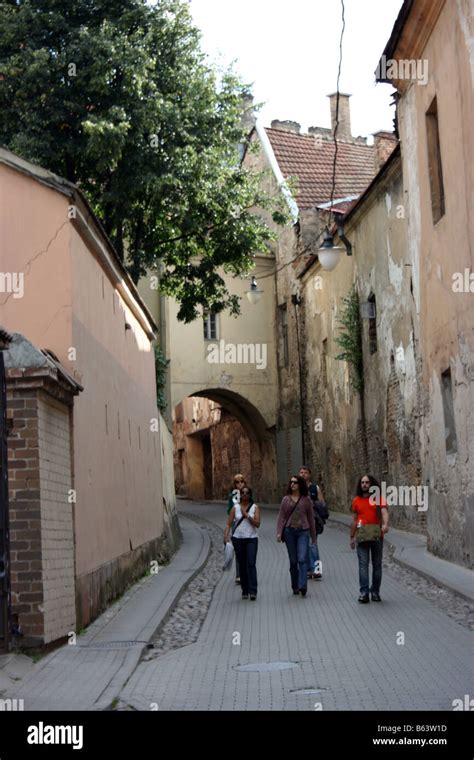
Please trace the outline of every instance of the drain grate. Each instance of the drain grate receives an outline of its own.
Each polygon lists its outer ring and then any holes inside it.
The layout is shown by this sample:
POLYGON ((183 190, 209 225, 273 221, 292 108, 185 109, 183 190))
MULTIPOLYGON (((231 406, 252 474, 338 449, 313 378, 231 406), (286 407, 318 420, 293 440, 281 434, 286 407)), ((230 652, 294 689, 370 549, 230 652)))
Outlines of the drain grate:
POLYGON ((109 642, 104 642, 92 643, 89 645, 85 645, 80 648, 93 649, 126 649, 135 646, 145 644, 148 642, 140 641, 111 641, 109 642))
POLYGON ((288 690, 290 694, 301 695, 308 695, 319 694, 327 690, 327 687, 299 687, 301 688, 291 689, 288 690))
POLYGON ((263 663, 256 663, 245 665, 234 666, 234 670, 242 672, 270 672, 295 668, 299 666, 299 663, 293 662, 265 662, 263 663))

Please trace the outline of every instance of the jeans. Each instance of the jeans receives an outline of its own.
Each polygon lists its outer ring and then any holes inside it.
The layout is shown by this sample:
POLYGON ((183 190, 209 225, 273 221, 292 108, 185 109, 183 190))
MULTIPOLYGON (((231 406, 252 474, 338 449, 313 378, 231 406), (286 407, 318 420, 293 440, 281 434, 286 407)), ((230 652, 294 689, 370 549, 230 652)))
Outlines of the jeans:
POLYGON ((308 572, 313 573, 317 572, 321 573, 321 566, 316 567, 316 563, 320 561, 319 551, 317 542, 317 538, 314 544, 309 543, 308 550, 308 572))
POLYGON ((293 591, 307 588, 308 555, 309 537, 309 530, 298 529, 289 527, 285 529, 285 543, 287 548, 290 564, 291 583, 293 591))
POLYGON ((232 538, 232 540, 240 572, 240 582, 243 595, 257 595, 257 579, 256 560, 258 548, 258 538, 232 538))
POLYGON ((363 542, 357 544, 357 553, 359 565, 359 582, 361 595, 368 595, 369 591, 375 594, 379 594, 382 576, 382 568, 383 540, 363 542), (369 589, 369 571, 370 553, 372 558, 372 584, 369 589))

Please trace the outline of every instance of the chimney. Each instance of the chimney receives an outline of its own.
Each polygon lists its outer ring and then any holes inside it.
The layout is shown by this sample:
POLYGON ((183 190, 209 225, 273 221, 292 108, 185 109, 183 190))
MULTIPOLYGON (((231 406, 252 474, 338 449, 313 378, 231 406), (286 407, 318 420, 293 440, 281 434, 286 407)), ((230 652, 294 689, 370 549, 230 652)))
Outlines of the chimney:
POLYGON ((301 126, 299 123, 292 121, 286 120, 288 121, 273 120, 271 123, 271 128, 296 134, 300 134, 301 126))
POLYGON ((398 139, 394 133, 383 131, 379 131, 373 134, 374 140, 374 159, 376 172, 378 172, 388 159, 398 144, 398 139))
POLYGON ((254 108, 254 97, 250 94, 244 94, 242 97, 242 125, 246 132, 250 132, 255 125, 257 120, 254 108))
MULTIPOLYGON (((349 98, 352 96, 350 94, 339 93, 339 100, 338 123, 336 138, 342 140, 352 141, 349 98)), ((333 93, 327 96, 330 100, 331 120, 331 128, 333 137, 336 126, 337 93, 333 93)))

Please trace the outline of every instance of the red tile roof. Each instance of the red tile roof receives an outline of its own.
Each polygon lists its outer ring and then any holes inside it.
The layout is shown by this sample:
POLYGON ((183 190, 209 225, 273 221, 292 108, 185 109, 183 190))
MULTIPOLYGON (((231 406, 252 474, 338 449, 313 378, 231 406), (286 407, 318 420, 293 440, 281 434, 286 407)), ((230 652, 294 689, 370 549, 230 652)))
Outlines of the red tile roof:
MULTIPOLYGON (((302 135, 272 128, 265 129, 283 175, 286 179, 295 175, 298 179, 297 204, 302 209, 307 209, 329 201, 331 196, 333 164, 335 147, 332 141, 317 142, 314 135, 302 135)), ((361 194, 368 186, 376 173, 374 156, 375 148, 367 145, 347 142, 338 142, 336 174, 336 185, 334 199, 340 199, 348 196, 361 194)))

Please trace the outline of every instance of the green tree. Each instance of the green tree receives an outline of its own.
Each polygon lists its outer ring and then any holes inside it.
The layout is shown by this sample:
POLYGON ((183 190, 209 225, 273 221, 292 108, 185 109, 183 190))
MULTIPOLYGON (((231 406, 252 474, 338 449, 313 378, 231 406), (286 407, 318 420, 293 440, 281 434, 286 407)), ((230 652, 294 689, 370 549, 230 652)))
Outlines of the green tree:
POLYGON ((254 211, 256 207, 270 210, 277 224, 287 223, 281 200, 270 199, 261 189, 261 178, 241 166, 236 146, 245 144, 247 136, 242 125, 242 110, 250 91, 231 70, 220 72, 209 66, 200 48, 200 34, 193 23, 185 0, 159 0, 153 7, 142 0, 13 0, 0 3, 0 143, 77 184, 85 192, 135 282, 151 268, 160 269, 160 289, 180 302, 179 318, 187 322, 199 316, 199 306, 239 313, 238 298, 229 293, 217 269, 236 274, 250 272, 255 252, 265 252, 273 233, 254 211))
POLYGON ((350 366, 351 385, 359 394, 363 394, 364 384, 362 338, 362 329, 361 325, 359 297, 355 285, 353 285, 351 290, 347 296, 342 299, 344 305, 340 315, 337 320, 342 329, 340 335, 336 338, 336 342, 343 351, 335 359, 348 362, 350 366))

